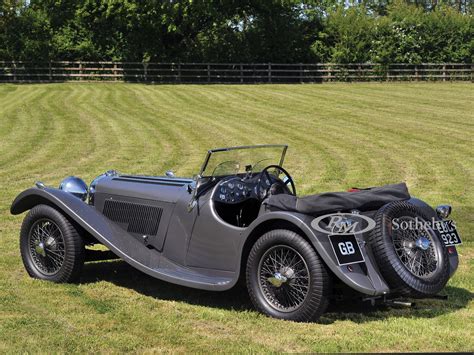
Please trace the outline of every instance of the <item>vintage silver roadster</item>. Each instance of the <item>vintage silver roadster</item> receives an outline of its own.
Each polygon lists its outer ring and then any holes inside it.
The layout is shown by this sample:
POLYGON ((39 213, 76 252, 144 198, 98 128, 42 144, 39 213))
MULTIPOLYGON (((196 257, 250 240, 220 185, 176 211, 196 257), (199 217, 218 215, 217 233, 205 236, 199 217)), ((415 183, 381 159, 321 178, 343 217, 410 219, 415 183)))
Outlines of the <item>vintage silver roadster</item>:
POLYGON ((365 300, 392 300, 398 297, 434 297, 443 288, 458 266, 457 244, 461 242, 454 223, 447 219, 451 211, 450 205, 441 205, 434 209, 421 200, 411 197, 404 183, 371 188, 298 197, 293 179, 283 166, 287 145, 260 145, 209 150, 199 173, 194 179, 175 177, 171 171, 162 176, 125 175, 112 170, 99 176, 88 186, 79 178, 67 177, 58 188, 47 187, 41 182, 19 194, 11 206, 11 213, 16 215, 29 210, 22 224, 20 236, 21 254, 25 268, 32 277, 57 282, 71 282, 79 280, 88 246, 100 243, 133 267, 158 279, 200 289, 220 291, 232 288, 240 279, 245 281, 252 302, 258 310, 270 316, 297 321, 314 321, 324 312, 337 286, 342 285, 365 300))

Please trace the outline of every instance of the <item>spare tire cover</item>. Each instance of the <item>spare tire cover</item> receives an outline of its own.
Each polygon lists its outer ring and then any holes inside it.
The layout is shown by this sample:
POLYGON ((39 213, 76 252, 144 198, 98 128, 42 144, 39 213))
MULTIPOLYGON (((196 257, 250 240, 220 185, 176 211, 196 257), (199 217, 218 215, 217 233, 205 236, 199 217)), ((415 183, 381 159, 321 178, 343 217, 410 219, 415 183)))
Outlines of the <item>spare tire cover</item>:
POLYGON ((392 292, 402 295, 420 298, 438 293, 446 284, 449 278, 449 263, 447 250, 441 240, 437 231, 423 222, 430 221, 429 217, 424 214, 420 208, 404 201, 399 201, 386 204, 378 210, 375 216, 376 227, 370 232, 370 244, 375 258, 381 273, 389 285, 392 292), (410 228, 404 228, 411 222, 410 228), (416 224, 417 219, 422 224, 416 224))

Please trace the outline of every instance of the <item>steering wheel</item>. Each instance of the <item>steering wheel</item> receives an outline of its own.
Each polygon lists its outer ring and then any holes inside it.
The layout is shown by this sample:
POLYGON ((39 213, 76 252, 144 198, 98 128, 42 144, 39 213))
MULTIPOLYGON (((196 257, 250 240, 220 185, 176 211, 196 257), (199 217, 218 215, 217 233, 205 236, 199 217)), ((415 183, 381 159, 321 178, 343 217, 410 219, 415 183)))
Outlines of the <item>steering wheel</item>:
POLYGON ((285 193, 290 194, 296 196, 296 188, 293 179, 289 173, 285 169, 278 165, 270 165, 261 170, 260 176, 257 187, 259 193, 262 200, 272 194, 275 194, 275 192, 281 193, 285 193), (274 169, 280 172, 275 175, 271 174, 268 172, 270 169, 274 169), (278 178, 282 173, 284 174, 284 178, 278 178))

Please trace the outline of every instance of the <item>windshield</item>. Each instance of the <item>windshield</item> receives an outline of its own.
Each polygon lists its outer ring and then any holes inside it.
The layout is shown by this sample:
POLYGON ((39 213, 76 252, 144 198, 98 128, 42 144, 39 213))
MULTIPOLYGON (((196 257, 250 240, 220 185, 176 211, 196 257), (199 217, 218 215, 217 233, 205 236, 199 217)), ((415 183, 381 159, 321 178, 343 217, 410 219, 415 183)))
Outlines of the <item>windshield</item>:
POLYGON ((259 172, 269 165, 282 165, 287 148, 287 145, 260 145, 256 146, 249 146, 225 148, 209 150, 200 173, 201 177, 219 176, 232 175, 249 172, 259 172))

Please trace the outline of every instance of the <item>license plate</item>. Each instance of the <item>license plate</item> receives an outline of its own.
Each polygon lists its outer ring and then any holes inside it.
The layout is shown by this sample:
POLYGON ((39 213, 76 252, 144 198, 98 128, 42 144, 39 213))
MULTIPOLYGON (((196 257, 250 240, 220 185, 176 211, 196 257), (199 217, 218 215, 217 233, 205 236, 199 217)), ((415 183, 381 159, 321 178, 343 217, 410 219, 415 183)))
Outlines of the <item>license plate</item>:
POLYGON ((461 239, 456 229, 454 222, 450 220, 445 220, 447 221, 442 221, 439 228, 439 232, 442 239, 443 243, 447 246, 457 245, 462 243, 461 239))
POLYGON ((337 259, 339 266, 350 264, 359 263, 365 261, 356 238, 354 235, 330 235, 329 238, 332 247, 337 259))

